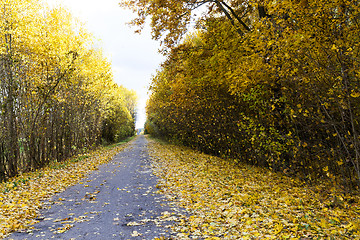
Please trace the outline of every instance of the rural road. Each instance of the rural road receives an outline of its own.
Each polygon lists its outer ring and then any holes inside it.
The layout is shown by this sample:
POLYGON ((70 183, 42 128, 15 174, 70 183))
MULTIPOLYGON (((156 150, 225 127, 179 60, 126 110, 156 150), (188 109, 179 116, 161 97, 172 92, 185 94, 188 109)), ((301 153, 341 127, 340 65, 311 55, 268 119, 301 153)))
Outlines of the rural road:
POLYGON ((157 177, 152 174, 150 157, 147 152, 147 139, 143 136, 139 136, 129 143, 125 150, 117 154, 110 163, 100 166, 98 170, 93 172, 80 184, 70 187, 65 191, 54 196, 47 204, 48 208, 42 210, 37 223, 32 231, 13 233, 8 239, 103 239, 152 239, 163 236, 166 240, 174 237, 169 226, 177 215, 177 210, 169 206, 164 197, 156 192, 157 177))

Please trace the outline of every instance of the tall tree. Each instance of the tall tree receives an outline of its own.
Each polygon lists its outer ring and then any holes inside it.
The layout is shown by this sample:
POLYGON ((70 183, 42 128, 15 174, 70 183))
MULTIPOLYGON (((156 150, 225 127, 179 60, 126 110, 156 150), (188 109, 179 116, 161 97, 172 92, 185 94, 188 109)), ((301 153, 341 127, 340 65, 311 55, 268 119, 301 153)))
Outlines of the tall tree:
MULTIPOLYGON (((167 54, 168 58, 153 81, 151 88, 151 96, 147 107, 148 119, 148 127, 152 132, 197 148, 216 154, 226 154, 279 171, 298 175, 307 180, 323 177, 333 180, 340 179, 344 185, 351 188, 360 185, 359 132, 359 114, 358 107, 360 96, 358 67, 360 62, 358 57, 360 32, 358 28, 359 4, 355 1, 272 1, 226 1, 236 13, 244 13, 244 21, 251 29, 240 34, 231 21, 224 21, 227 15, 221 15, 219 10, 203 17, 196 36, 185 37, 181 43, 169 42, 171 47, 167 54)), ((162 9, 173 9, 174 1, 153 1, 158 7, 159 13, 144 6, 151 1, 141 1, 140 7, 144 7, 142 14, 154 18, 163 14, 162 18, 157 20, 153 30, 164 24, 168 31, 157 33, 163 34, 165 39, 171 35, 171 30, 177 33, 177 42, 183 32, 176 29, 180 18, 186 19, 183 15, 168 11, 162 9)), ((216 2, 203 1, 210 9, 211 3, 216 7, 216 2)), ((187 4, 200 3, 196 1, 191 1, 187 4)))
POLYGON ((35 0, 1 0, 0 5, 0 78, 0 182, 14 176, 19 172, 33 170, 44 166, 52 161, 61 161, 87 149, 92 148, 101 143, 102 129, 105 121, 113 112, 118 113, 113 117, 119 121, 110 130, 122 134, 120 138, 134 134, 134 119, 129 112, 135 101, 125 88, 116 86, 113 80, 111 65, 103 55, 101 51, 93 47, 94 43, 93 37, 83 28, 81 23, 75 20, 67 10, 62 8, 50 9, 35 0), (128 99, 133 104, 128 104, 124 99, 128 99), (118 91, 113 89, 122 89, 118 91))
POLYGON ((214 0, 182 0, 178 1, 172 0, 165 0, 157 1, 147 0, 143 1, 137 0, 125 0, 120 3, 121 6, 132 10, 139 16, 132 21, 131 24, 140 27, 137 31, 141 31, 147 17, 151 18, 152 35, 154 39, 159 40, 159 38, 166 48, 173 46, 178 43, 186 32, 191 28, 193 23, 198 20, 202 20, 198 16, 206 6, 206 17, 212 16, 221 13, 229 20, 234 28, 241 34, 245 31, 250 31, 250 21, 247 17, 250 11, 252 10, 248 0, 234 0, 230 1, 214 0))

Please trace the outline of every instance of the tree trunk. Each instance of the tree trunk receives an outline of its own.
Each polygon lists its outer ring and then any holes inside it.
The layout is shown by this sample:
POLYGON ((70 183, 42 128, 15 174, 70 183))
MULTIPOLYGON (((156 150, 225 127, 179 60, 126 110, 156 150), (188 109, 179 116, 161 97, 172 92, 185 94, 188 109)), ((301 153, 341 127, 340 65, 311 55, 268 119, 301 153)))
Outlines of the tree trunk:
POLYGON ((5 66, 4 66, 6 82, 7 82, 7 88, 8 92, 6 104, 6 112, 8 117, 5 123, 7 130, 7 138, 6 143, 7 141, 8 159, 8 173, 9 177, 14 177, 17 173, 17 166, 19 154, 18 146, 18 142, 17 125, 16 120, 15 109, 16 85, 13 78, 13 68, 12 45, 12 38, 11 34, 5 34, 6 50, 7 51, 6 58, 4 62, 5 66))

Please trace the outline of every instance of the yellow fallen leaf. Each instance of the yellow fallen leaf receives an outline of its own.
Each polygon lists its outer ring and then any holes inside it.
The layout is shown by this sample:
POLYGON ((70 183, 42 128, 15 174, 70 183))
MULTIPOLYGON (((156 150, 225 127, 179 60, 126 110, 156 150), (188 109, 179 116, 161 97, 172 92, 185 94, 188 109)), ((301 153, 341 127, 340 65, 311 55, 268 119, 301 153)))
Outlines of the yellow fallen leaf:
POLYGON ((321 219, 320 224, 321 227, 327 229, 329 227, 329 223, 324 219, 321 219))
POLYGON ((133 237, 142 236, 142 234, 136 231, 133 231, 131 235, 133 237))

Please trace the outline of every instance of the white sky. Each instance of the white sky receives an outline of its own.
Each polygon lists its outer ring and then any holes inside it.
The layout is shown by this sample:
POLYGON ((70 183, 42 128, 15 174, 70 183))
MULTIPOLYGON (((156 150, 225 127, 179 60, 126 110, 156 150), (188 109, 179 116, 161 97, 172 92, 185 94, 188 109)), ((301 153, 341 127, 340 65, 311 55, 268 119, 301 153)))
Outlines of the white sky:
POLYGON ((70 10, 73 14, 73 16, 85 23, 87 28, 97 39, 101 39, 101 47, 112 62, 114 73, 114 79, 118 84, 134 90, 138 93, 139 98, 138 111, 138 117, 136 127, 141 129, 144 125, 145 119, 145 108, 147 96, 147 89, 151 80, 151 76, 156 74, 156 70, 164 59, 162 55, 158 54, 159 43, 152 40, 149 28, 145 28, 141 35, 134 33, 135 28, 131 28, 125 23, 130 21, 134 16, 130 11, 120 8, 118 4, 121 0, 43 0, 52 6, 61 4, 70 10))

